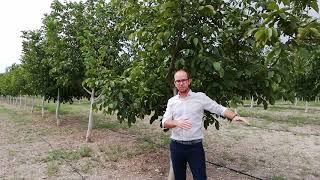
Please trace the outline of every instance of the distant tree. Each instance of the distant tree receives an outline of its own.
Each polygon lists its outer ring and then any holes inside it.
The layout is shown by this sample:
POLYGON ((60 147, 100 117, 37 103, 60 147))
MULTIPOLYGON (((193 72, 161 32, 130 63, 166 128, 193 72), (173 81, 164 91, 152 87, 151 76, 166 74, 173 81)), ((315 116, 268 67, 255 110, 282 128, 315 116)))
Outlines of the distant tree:
POLYGON ((80 98, 85 96, 85 92, 82 88, 81 84, 83 79, 84 71, 83 61, 79 47, 80 43, 77 37, 78 29, 72 13, 73 9, 72 3, 67 4, 63 4, 58 1, 54 1, 51 5, 52 12, 44 18, 45 50, 47 60, 50 66, 49 75, 53 80, 53 85, 50 92, 46 94, 46 99, 50 100, 52 99, 57 103, 56 112, 57 125, 59 126, 61 122, 59 116, 60 102, 64 103, 67 102, 72 103, 74 98, 80 98))
POLYGON ((89 116, 88 129, 86 137, 86 142, 91 141, 91 135, 93 124, 93 113, 94 103, 102 99, 107 99, 109 98, 103 95, 110 90, 104 88, 105 85, 112 83, 112 80, 119 76, 126 68, 128 64, 125 58, 120 59, 121 45, 121 32, 115 29, 118 20, 115 14, 115 10, 110 5, 103 0, 87 0, 84 5, 83 16, 84 25, 82 30, 83 34, 78 37, 81 41, 81 51, 84 58, 85 72, 85 78, 83 82, 83 85, 87 92, 91 95, 90 102, 90 111, 89 116))

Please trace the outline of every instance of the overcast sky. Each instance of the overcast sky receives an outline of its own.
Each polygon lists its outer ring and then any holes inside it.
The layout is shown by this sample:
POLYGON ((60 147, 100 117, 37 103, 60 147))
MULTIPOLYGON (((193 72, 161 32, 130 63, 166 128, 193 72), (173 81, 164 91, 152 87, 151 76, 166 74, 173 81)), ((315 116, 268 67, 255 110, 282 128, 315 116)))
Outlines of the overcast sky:
MULTIPOLYGON (((28 30, 32 30, 39 29, 42 23, 42 19, 45 13, 49 13, 52 0, 2 0, 0 3, 0 21, 1 25, 0 32, 0 73, 5 72, 5 68, 10 66, 14 63, 20 63, 20 57, 22 48, 22 44, 21 31, 28 30)), ((318 18, 320 16, 317 14, 318 18)), ((320 2, 320 0, 317 1, 320 2)))
POLYGON ((0 4, 0 21, 1 25, 0 32, 0 73, 4 72, 6 67, 10 66, 14 63, 20 63, 19 59, 21 54, 22 46, 22 39, 20 36, 22 35, 21 31, 39 29, 42 23, 41 19, 45 13, 49 13, 52 0, 3 0, 0 4))

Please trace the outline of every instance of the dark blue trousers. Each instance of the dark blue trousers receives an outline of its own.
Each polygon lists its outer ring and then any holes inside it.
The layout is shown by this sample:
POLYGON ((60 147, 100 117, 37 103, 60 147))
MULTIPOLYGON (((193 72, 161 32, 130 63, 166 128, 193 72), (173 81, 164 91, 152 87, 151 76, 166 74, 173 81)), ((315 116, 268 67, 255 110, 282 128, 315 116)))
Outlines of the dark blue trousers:
POLYGON ((202 142, 197 143, 188 145, 179 143, 180 142, 171 141, 170 146, 170 150, 172 163, 175 177, 175 180, 186 180, 186 168, 187 163, 189 164, 193 177, 194 180, 205 180, 207 179, 206 172, 205 159, 205 155, 202 142))

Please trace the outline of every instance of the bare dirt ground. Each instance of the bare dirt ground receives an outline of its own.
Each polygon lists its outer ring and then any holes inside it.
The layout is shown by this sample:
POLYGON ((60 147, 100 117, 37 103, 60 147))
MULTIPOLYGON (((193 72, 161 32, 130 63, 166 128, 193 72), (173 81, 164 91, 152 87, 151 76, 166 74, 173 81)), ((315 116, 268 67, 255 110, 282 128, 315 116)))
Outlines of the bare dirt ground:
MULTIPOLYGON (((158 142, 167 140, 169 133, 163 133, 156 123, 148 126, 148 121, 140 121, 130 129, 120 128, 102 128, 94 129, 93 143, 85 143, 84 138, 86 131, 86 120, 78 115, 62 116, 62 127, 56 127, 53 114, 42 119, 39 113, 31 114, 26 111, 21 111, 12 107, 0 106, 0 179, 138 179, 156 179, 166 179, 169 168, 169 162, 167 144, 158 142), (89 155, 75 156, 85 148, 91 149, 89 155), (150 141, 156 139, 155 143, 150 141)), ((271 122, 255 116, 248 118, 253 126, 245 126, 237 124, 230 124, 221 119, 222 128, 218 131, 211 127, 205 132, 205 143, 208 179, 316 179, 320 179, 320 128, 319 124, 288 125, 282 122, 271 122), (229 169, 239 170, 238 173, 229 169)), ((320 111, 316 110, 311 114, 303 114, 303 110, 299 112, 284 109, 278 112, 272 112, 273 115, 281 117, 285 119, 296 113, 303 116, 320 120, 320 111)), ((192 179, 188 171, 188 179, 192 179)))

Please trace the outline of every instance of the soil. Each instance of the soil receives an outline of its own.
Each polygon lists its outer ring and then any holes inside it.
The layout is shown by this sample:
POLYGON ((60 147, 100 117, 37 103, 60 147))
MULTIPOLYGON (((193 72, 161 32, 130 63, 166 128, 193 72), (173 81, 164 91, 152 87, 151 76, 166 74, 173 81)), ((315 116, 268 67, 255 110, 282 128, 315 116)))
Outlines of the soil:
MULTIPOLYGON (((137 153, 129 156, 118 154, 119 158, 106 160, 105 151, 114 147, 121 147, 117 153, 135 148, 140 138, 136 135, 132 135, 129 131, 121 130, 94 129, 92 143, 85 143, 86 128, 81 119, 65 116, 60 127, 56 127, 53 115, 42 119, 40 114, 29 114, 25 112, 18 112, 18 115, 25 115, 26 122, 18 122, 13 116, 0 111, 0 179, 114 179, 161 180, 166 179, 169 169, 168 147, 163 147, 144 153, 137 153), (53 175, 48 172, 49 164, 43 160, 48 157, 48 153, 56 149, 77 149, 85 146, 89 147, 93 152, 91 157, 84 157, 76 161, 65 160, 58 164, 59 170, 53 175)), ((205 145, 208 179, 308 179, 320 179, 320 125, 308 125, 296 127, 290 127, 285 131, 277 131, 277 123, 269 125, 270 129, 229 123, 221 119, 222 128, 218 131, 211 127, 205 132, 205 145)), ((157 123, 147 126, 151 132, 163 133, 157 123)), ((252 121, 259 121, 259 119, 247 117, 252 121)), ((149 123, 140 120, 137 124, 149 123)), ((187 179, 192 179, 189 170, 187 179)))

